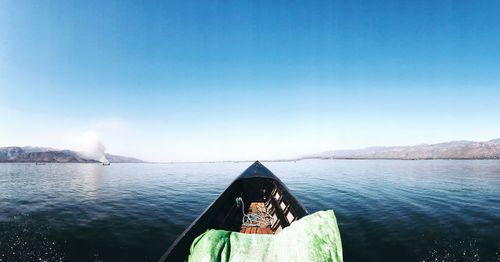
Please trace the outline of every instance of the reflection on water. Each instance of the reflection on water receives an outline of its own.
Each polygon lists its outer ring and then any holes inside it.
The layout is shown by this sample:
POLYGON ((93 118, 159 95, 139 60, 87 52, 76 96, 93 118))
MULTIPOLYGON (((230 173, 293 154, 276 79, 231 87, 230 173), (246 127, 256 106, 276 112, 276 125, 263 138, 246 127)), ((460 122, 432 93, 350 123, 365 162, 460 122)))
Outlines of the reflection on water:
MULTIPOLYGON (((207 163, 203 164, 114 164, 107 166, 96 164, 50 164, 38 166, 31 164, 0 164, 0 261, 62 260, 70 261, 156 261, 176 237, 226 188, 229 183, 251 163, 207 163)), ((340 160, 332 161, 310 160, 308 161, 263 163, 283 180, 310 212, 326 209, 335 209, 341 231, 346 261, 500 261, 500 161, 398 161, 340 160)))
POLYGON ((88 199, 93 199, 97 198, 98 194, 98 190, 100 189, 100 184, 102 180, 102 169, 108 166, 97 165, 91 164, 93 165, 77 165, 77 169, 76 174, 82 174, 80 184, 85 187, 82 191, 88 199))

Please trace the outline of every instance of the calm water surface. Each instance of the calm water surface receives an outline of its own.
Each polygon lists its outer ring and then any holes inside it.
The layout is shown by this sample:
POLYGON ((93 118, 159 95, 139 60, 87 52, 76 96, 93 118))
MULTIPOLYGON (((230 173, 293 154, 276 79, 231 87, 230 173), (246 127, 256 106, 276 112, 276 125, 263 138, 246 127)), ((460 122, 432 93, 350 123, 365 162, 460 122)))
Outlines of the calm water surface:
MULTIPOLYGON (((174 240, 250 163, 205 163, 201 164, 114 164, 107 166, 92 164, 50 164, 39 166, 32 164, 0 164, 0 261, 156 261, 174 240)), ((309 160, 308 161, 263 163, 286 184, 310 212, 332 208, 336 213, 342 236, 345 261, 500 261, 500 161, 453 161, 309 160)))

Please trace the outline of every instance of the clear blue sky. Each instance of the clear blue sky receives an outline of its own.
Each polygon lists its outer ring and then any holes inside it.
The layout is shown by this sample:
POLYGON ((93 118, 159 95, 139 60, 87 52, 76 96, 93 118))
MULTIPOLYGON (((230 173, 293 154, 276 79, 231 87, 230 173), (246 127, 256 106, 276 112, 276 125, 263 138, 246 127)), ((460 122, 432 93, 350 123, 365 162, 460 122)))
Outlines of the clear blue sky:
POLYGON ((324 150, 352 148, 376 145, 402 145, 466 139, 485 140, 500 137, 500 1, 272 1, 60 1, 0 1, 0 146, 17 145, 40 145, 75 148, 79 137, 98 137, 107 147, 109 152, 130 155, 157 161, 178 161, 285 158, 324 150))

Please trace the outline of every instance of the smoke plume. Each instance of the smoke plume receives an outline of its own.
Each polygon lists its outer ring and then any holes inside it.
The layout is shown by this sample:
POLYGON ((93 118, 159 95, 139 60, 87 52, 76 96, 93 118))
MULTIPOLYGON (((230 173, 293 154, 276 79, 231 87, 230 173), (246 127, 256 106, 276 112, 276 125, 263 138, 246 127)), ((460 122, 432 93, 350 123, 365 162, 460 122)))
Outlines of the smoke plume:
POLYGON ((81 152, 83 157, 91 159, 102 162, 107 162, 106 153, 106 148, 103 143, 101 143, 97 135, 94 131, 89 131, 82 134, 74 135, 70 136, 70 140, 71 148, 74 150, 81 152))

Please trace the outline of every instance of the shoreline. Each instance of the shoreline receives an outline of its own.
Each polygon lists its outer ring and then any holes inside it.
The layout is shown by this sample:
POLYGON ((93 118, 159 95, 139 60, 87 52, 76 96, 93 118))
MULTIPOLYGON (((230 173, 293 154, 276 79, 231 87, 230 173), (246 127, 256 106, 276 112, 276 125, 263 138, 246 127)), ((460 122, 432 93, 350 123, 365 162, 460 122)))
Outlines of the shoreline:
MULTIPOLYGON (((279 160, 258 160, 261 162, 293 162, 311 160, 388 160, 411 161, 421 161, 444 160, 456 161, 460 160, 465 161, 490 160, 500 160, 499 158, 420 158, 416 159, 400 158, 303 158, 301 159, 279 160)), ((236 161, 226 160, 221 161, 181 161, 159 162, 109 162, 112 164, 204 164, 227 163, 244 163, 253 162, 256 160, 240 160, 236 161)), ((48 162, 38 161, 34 162, 28 161, 0 161, 0 164, 34 164, 38 163, 49 164, 103 164, 100 162, 68 162, 46 161, 48 162)))

